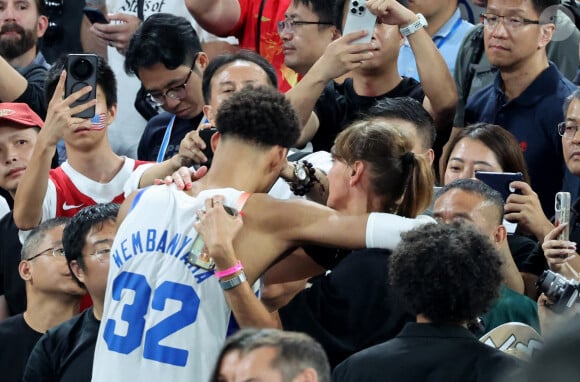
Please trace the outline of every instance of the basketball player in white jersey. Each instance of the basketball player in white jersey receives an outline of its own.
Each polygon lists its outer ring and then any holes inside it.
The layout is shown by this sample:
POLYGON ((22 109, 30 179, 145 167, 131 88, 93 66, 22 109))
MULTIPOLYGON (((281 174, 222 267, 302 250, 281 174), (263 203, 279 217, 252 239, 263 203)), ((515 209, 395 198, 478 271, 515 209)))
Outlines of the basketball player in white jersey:
MULTIPOLYGON (((246 279, 252 284, 279 255, 304 243, 323 244, 352 248, 364 247, 367 216, 343 216, 324 206, 304 201, 278 201, 264 194, 276 180, 285 160, 287 150, 299 136, 298 121, 288 101, 272 88, 244 88, 222 104, 216 118, 217 133, 212 139, 214 157, 211 169, 191 190, 180 191, 174 186, 151 187, 130 196, 122 205, 118 219, 120 224, 112 250, 104 311, 95 352, 93 378, 95 382, 136 380, 141 381, 206 381, 228 332, 230 312, 222 290, 246 279), (210 197, 222 194, 225 205, 244 211, 244 225, 234 244, 236 252, 244 267, 244 276, 217 278, 213 269, 207 270, 194 265, 190 253, 198 235, 194 228, 196 216, 210 197)), ((218 267, 214 271, 224 271, 218 267)))

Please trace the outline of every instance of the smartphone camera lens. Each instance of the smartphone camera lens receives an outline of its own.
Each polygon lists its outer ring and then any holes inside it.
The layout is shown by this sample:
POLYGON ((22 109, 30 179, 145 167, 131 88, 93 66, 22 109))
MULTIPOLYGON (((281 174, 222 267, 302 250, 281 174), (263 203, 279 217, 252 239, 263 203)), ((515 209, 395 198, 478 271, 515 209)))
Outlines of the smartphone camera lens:
POLYGON ((77 80, 82 81, 87 80, 92 74, 94 69, 92 63, 86 59, 80 57, 71 67, 71 75, 77 79, 77 80))

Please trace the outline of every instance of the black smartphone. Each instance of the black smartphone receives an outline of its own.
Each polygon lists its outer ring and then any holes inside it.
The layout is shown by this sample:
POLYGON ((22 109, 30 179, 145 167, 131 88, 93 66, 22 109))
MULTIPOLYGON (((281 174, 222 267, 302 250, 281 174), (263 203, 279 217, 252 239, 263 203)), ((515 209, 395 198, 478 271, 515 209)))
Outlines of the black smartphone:
POLYGON ((211 147, 211 137, 217 132, 217 128, 210 128, 208 129, 203 129, 199 130, 199 134, 201 138, 202 138, 206 145, 206 148, 202 151, 208 160, 207 162, 200 164, 210 167, 213 156, 213 151, 211 147))
POLYGON ((109 21, 105 16, 99 9, 90 7, 85 7, 84 9, 83 7, 83 12, 92 24, 97 23, 109 24, 109 21))
MULTIPOLYGON (((86 86, 91 86, 92 90, 70 105, 71 108, 87 102, 96 98, 96 90, 97 86, 96 75, 98 64, 98 56, 94 54, 68 54, 66 64, 67 75, 65 85, 65 98, 86 86)), ((72 116, 82 118, 92 118, 96 112, 94 106, 72 116)))
POLYGON ((491 172, 475 171, 475 177, 494 189, 500 193, 505 201, 511 193, 517 193, 518 191, 510 187, 510 183, 514 181, 523 181, 523 176, 521 172, 513 173, 506 172, 502 173, 498 172, 491 172))

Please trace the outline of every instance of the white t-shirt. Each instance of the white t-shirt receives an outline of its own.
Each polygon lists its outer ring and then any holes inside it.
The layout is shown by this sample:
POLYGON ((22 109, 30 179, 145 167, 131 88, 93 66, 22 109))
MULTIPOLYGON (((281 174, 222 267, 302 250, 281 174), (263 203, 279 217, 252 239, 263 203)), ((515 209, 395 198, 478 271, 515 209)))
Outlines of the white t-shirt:
MULTIPOLYGON (((125 155, 131 158, 137 158, 137 147, 147 122, 134 107, 135 97, 140 87, 140 80, 135 76, 130 76, 125 73, 124 66, 125 57, 112 47, 108 47, 108 63, 114 71, 117 80, 118 110, 115 122, 108 127, 108 135, 113 151, 119 155, 125 155)), ((169 13, 183 17, 190 20, 199 37, 201 43, 205 43, 220 40, 233 44, 237 44, 236 38, 221 39, 214 35, 209 34, 198 25, 188 11, 183 0, 144 0, 144 18, 156 13, 169 13)), ((107 12, 112 13, 124 13, 137 15, 137 0, 107 0, 107 12)))

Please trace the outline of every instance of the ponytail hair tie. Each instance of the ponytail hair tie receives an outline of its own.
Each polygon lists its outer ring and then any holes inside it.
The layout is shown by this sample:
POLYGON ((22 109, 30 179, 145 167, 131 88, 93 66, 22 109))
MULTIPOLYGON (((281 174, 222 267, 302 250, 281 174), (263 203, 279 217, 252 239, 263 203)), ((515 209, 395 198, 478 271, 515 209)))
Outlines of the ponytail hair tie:
POLYGON ((401 159, 403 164, 407 166, 412 164, 414 162, 415 156, 413 152, 406 152, 406 153, 402 155, 401 159))

